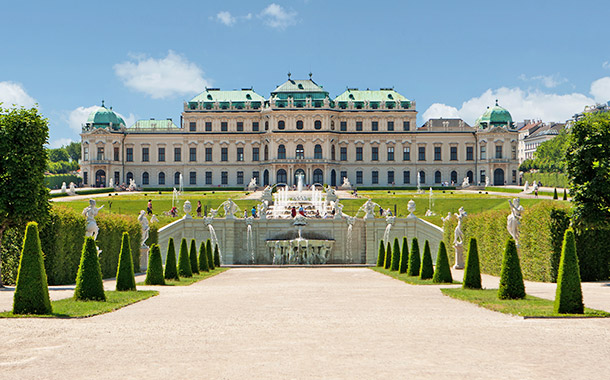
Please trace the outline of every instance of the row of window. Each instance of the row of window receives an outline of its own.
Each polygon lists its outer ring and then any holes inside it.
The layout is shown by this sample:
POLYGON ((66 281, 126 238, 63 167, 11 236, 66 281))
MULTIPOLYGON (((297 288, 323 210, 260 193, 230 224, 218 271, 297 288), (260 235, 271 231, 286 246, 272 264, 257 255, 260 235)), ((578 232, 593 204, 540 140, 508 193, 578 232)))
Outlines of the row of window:
MULTIPOLYGON (((367 127, 367 131, 380 131, 380 126, 379 121, 372 120, 367 127)), ((395 131, 395 121, 385 121, 385 131, 395 131)), ((255 132, 260 132, 259 121, 252 121, 250 124, 250 131, 255 132)), ((228 121, 220 121, 220 132, 228 132, 229 128, 229 124, 228 121)), ((355 123, 355 131, 364 131, 364 122, 358 119, 355 123)), ((236 121, 235 130, 238 132, 244 132, 245 130, 243 121, 236 121)), ((209 132, 213 131, 213 123, 207 120, 204 124, 204 131, 209 132)), ((279 120, 277 123, 277 129, 282 130, 286 129, 286 120, 279 120)), ((296 120, 295 127, 298 130, 304 130, 304 120, 296 120)), ((197 131, 197 122, 193 121, 189 121, 189 131, 193 132, 197 131)), ((402 121, 402 131, 410 131, 410 121, 402 121)), ((349 122, 345 121, 340 121, 340 131, 347 131, 349 122)), ((314 129, 318 130, 322 129, 322 120, 314 120, 314 129)), ((269 129, 268 120, 265 123, 265 130, 269 129)), ((334 129, 334 121, 331 121, 331 129, 334 129)))

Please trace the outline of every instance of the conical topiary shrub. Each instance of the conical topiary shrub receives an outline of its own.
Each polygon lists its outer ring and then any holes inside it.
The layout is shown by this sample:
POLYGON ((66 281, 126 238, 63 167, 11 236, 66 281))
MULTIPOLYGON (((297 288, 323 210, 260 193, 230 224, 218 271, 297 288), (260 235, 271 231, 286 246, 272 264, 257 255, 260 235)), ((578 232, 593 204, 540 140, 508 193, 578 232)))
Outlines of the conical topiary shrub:
POLYGON ((210 269, 210 270, 214 270, 216 267, 214 256, 214 254, 211 241, 209 238, 206 243, 206 252, 208 261, 208 265, 210 269))
POLYGON ((136 290, 134 271, 133 262, 129 240, 129 234, 124 231, 122 238, 122 242, 117 271, 116 280, 116 291, 127 291, 136 290))
POLYGON ((408 264, 409 250, 407 236, 403 237, 402 247, 400 259, 399 269, 399 273, 406 273, 406 272, 408 268, 408 264))
POLYGON ((168 280, 179 280, 176 262, 176 256, 175 252, 174 239, 170 238, 168 242, 168 248, 166 258, 164 278, 168 280))
POLYGON ((556 295, 555 300, 554 309, 556 313, 569 314, 584 314, 584 309, 578 259, 576 252, 575 238, 572 228, 566 230, 564 237, 557 281, 556 295))
POLYGON ((155 243, 150 247, 150 251, 148 259, 148 265, 146 273, 145 284, 148 285, 165 285, 165 281, 163 271, 162 259, 159 245, 155 243))
POLYGON ((178 275, 181 277, 192 277, 192 273, 189 256, 187 244, 185 237, 181 240, 181 244, 178 259, 178 275))
POLYGON ((387 242, 385 259, 384 262, 384 269, 390 269, 391 264, 392 250, 391 243, 389 242, 387 242))
POLYGON ((424 245, 424 249, 423 253, 422 262, 419 275, 420 279, 429 279, 433 278, 434 271, 431 254, 430 246, 428 240, 426 240, 424 245))
POLYGON ((76 285, 73 298, 76 300, 89 301, 87 300, 106 301, 103 284, 101 271, 96 244, 93 237, 86 237, 83 245, 80 263, 76 279, 76 285))
POLYGON ((221 265, 221 261, 219 247, 217 243, 214 248, 214 258, 213 256, 214 267, 220 267, 221 265))
POLYGON ((189 255, 192 273, 194 274, 198 274, 199 272, 199 265, 197 256, 196 243, 195 239, 192 239, 191 241, 189 255))
POLYGON ((563 194, 563 199, 564 201, 567 200, 567 191, 564 187, 563 194))
POLYGON ((199 251, 199 270, 202 272, 209 272, 210 268, 209 269, 207 249, 205 241, 201 241, 199 251))
POLYGON ((385 253, 384 241, 382 240, 380 240, 378 255, 376 266, 379 267, 384 267, 385 253))
POLYGON ((507 241, 504 255, 502 263, 498 296, 499 299, 523 299, 526 295, 519 259, 516 246, 514 239, 510 238, 507 241))
POLYGON ((443 241, 440 241, 439 246, 436 263, 436 267, 434 271, 433 280, 434 283, 452 283, 453 281, 448 259, 445 245, 443 241))
POLYGON ((471 238, 469 244, 469 249, 467 254, 462 288, 467 289, 481 289, 482 287, 481 282, 480 267, 477 244, 476 238, 471 238))
POLYGON ((398 271, 399 267, 400 257, 400 247, 398 238, 395 238, 392 253, 391 266, 391 270, 394 271, 398 271))
POLYGON ((38 224, 30 221, 27 225, 21 253, 15 291, 13 298, 13 314, 51 314, 52 310, 48 290, 47 278, 44 266, 44 262, 38 230, 38 224))
POLYGON ((556 189, 555 187, 554 192, 553 199, 556 200, 558 199, 557 187, 556 189))
POLYGON ((407 272, 406 272, 408 276, 419 276, 420 268, 420 254, 418 242, 418 239, 414 237, 412 240, 411 251, 410 250, 407 272))

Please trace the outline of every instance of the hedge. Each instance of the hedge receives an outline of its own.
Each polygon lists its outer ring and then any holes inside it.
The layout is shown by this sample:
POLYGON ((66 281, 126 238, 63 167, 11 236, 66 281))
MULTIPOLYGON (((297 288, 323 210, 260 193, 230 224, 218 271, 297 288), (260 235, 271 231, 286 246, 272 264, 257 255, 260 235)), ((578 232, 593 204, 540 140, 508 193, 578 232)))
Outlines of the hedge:
POLYGON ((212 269, 217 268, 215 267, 220 267, 222 263, 221 262, 219 247, 217 243, 214 248, 213 258, 214 266, 212 269))
MULTIPOLYGON (((90 189, 76 189, 76 195, 85 195, 96 194, 111 193, 115 191, 113 188, 94 188, 90 189)), ((70 196, 66 193, 54 193, 49 195, 52 198, 70 196)))
POLYGON ((526 296, 520 262, 515 241, 511 238, 508 238, 506 244, 505 251, 503 257, 498 294, 498 299, 522 299, 526 296))
MULTIPOLYGON (((245 187, 231 187, 227 186, 219 187, 186 187, 186 185, 183 189, 184 192, 215 191, 244 191, 245 187)), ((158 192, 156 191, 165 192, 172 192, 174 188, 172 187, 154 187, 142 186, 142 191, 147 191, 152 192, 150 191, 158 192)))
POLYGON ((399 242, 398 238, 395 238, 392 253, 390 268, 391 271, 398 271, 399 269, 400 254, 401 254, 399 242))
POLYGON ((205 241, 201 241, 199 251, 199 268, 200 272, 209 272, 210 270, 208 258, 208 255, 205 241))
POLYGON ((80 263, 78 270, 76 281, 76 285, 73 297, 76 300, 88 301, 86 300, 106 301, 106 300, 98 257, 97 247, 92 237, 86 237, 83 245, 80 263))
POLYGON ((191 267, 188 246, 185 238, 182 238, 179 252, 178 261, 178 275, 181 277, 192 277, 193 275, 191 267))
POLYGON ((159 245, 155 243, 150 247, 150 251, 148 260, 148 264, 145 281, 145 285, 165 285, 165 281, 164 277, 162 260, 161 253, 159 245))
MULTIPOLYGON (((401 254, 400 256, 399 273, 406 273, 408 267, 409 251, 408 240, 406 236, 404 236, 403 239, 401 254)), ((380 249, 381 250, 383 246, 381 244, 380 249)))
POLYGON ((170 280, 179 280, 178 272, 177 269, 176 258, 174 241, 173 237, 170 237, 168 243, 168 250, 167 250, 165 266, 164 271, 164 278, 170 280))
POLYGON ((392 253, 392 247, 390 242, 387 242, 386 254, 384 262, 384 268, 386 269, 390 269, 392 253))
POLYGON ((523 173, 523 185, 527 180, 531 185, 535 181, 540 181, 544 187, 556 187, 565 188, 569 187, 569 182, 566 174, 562 173, 547 173, 538 172, 534 173, 523 173))
POLYGON ((432 279, 433 283, 451 283, 453 282, 451 270, 449 264, 448 257, 446 249, 444 242, 441 241, 439 244, 439 249, 437 254, 437 258, 434 273, 432 279))
POLYGON ((477 245, 477 241, 475 238, 471 238, 470 240, 463 277, 463 289, 480 289, 482 288, 478 254, 477 245))
POLYGON ((420 276, 420 267, 421 261, 420 256, 420 252, 418 240, 415 236, 412 240, 411 250, 409 255, 406 273, 409 276, 420 276))
POLYGON ((420 279, 431 279, 434 274, 434 270, 429 242, 428 240, 425 240, 424 249, 422 260, 422 264, 420 270, 420 274, 419 272, 420 279))
POLYGON ((380 240, 379 248, 378 252, 378 256, 376 266, 379 267, 384 267, 385 253, 384 241, 382 240, 380 240))
POLYGON ((122 236, 121 249, 119 257, 116 278, 116 291, 135 291, 136 289, 133 261, 131 253, 129 234, 125 231, 122 236))
POLYGON ((557 313, 583 314, 584 310, 583 300, 579 270, 578 259, 576 253, 576 247, 573 229, 568 229, 565 234, 563 245, 556 291, 554 310, 557 313))
POLYGON ((83 179, 73 174, 56 174, 54 175, 45 175, 44 180, 46 187, 53 189, 60 189, 64 181, 66 183, 68 190, 70 182, 77 184, 81 183, 83 179))
MULTIPOLYGON (((396 190, 407 190, 416 191, 418 188, 415 186, 354 186, 354 188, 360 191, 379 190, 395 191, 396 190)), ((454 186, 432 186, 433 191, 438 191, 445 190, 452 191, 457 188, 454 186)), ((429 190, 430 186, 422 185, 421 188, 423 190, 429 190)))
POLYGON ((8 228, 4 233, 2 239, 2 246, 0 250, 0 254, 2 259, 2 283, 8 285, 15 285, 18 272, 21 248, 23 243, 24 235, 24 229, 15 227, 13 228, 8 228))
POLYGON ((196 243, 195 239, 192 239, 190 245, 189 255, 189 259, 190 261, 192 274, 199 274, 199 264, 197 254, 196 243))
POLYGON ((140 272, 140 253, 141 227, 136 217, 117 214, 99 214, 96 218, 97 223, 100 230, 96 241, 98 246, 102 251, 100 258, 100 263, 103 277, 106 278, 114 277, 117 273, 118 261, 121 245, 121 241, 123 232, 129 233, 130 246, 133 263, 134 273, 140 272))
POLYGON ((211 240, 207 238, 206 245, 206 253, 208 260, 208 266, 210 270, 214 270, 217 266, 216 258, 215 256, 215 252, 213 252, 211 240))

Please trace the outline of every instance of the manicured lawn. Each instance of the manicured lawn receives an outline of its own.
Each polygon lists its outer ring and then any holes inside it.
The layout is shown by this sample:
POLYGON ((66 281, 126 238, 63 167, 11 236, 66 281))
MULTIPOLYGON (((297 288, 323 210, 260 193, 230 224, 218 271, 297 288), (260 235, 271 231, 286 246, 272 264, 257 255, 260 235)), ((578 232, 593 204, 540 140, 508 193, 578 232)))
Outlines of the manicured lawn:
MULTIPOLYGON (((398 271, 392 271, 379 267, 371 267, 370 269, 388 276, 392 277, 409 284, 416 285, 448 285, 446 284, 441 284, 433 283, 431 279, 423 280, 416 276, 408 276, 405 274, 399 274, 398 271)), ((453 284, 460 284, 460 282, 454 280, 453 284)))
POLYGON ((498 289, 491 289, 475 290, 456 288, 441 289, 443 294, 453 298, 470 302, 491 310, 514 315, 526 317, 603 317, 605 318, 610 317, 610 313, 603 311, 593 309, 585 308, 585 314, 558 314, 554 312, 554 301, 549 300, 527 295, 524 300, 498 300, 497 295, 498 289))
MULTIPOLYGON (((209 272, 201 272, 198 274, 193 274, 193 277, 187 278, 189 277, 181 277, 179 281, 173 280, 166 280, 166 286, 187 286, 200 281, 214 276, 226 271, 231 268, 224 268, 220 267, 222 268, 217 268, 209 272)), ((141 282, 136 285, 145 285, 144 282, 141 282)), ((150 284, 145 286, 151 286, 150 284)))
POLYGON ((490 186, 492 187, 486 187, 485 190, 486 191, 500 192, 507 193, 519 193, 523 191, 523 189, 519 188, 520 189, 514 188, 496 187, 490 186))
POLYGON ((158 295, 157 291, 105 291, 107 302, 95 301, 77 301, 72 298, 62 299, 63 300, 52 301, 53 314, 49 315, 15 315, 10 312, 6 312, 0 313, 0 318, 37 318, 41 317, 45 318, 76 318, 89 317, 114 311, 129 305, 149 298, 158 295))

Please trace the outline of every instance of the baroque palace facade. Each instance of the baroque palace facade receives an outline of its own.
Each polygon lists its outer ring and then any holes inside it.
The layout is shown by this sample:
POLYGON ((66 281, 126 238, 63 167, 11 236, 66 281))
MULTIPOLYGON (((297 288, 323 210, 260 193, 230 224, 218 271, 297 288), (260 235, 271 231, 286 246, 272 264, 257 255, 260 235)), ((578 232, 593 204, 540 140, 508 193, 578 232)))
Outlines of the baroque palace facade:
POLYGON ((279 184, 295 185, 297 174, 304 174, 305 183, 340 186, 346 176, 353 186, 389 187, 394 186, 418 186, 418 177, 422 186, 461 185, 465 177, 472 184, 518 184, 518 161, 517 157, 518 135, 509 112, 498 105, 488 108, 472 127, 459 119, 431 119, 417 129, 415 103, 392 89, 368 90, 349 89, 334 99, 312 80, 293 80, 289 77, 287 81, 275 89, 268 100, 251 89, 228 91, 209 88, 183 105, 180 127, 171 120, 140 120, 128 128, 120 116, 103 105, 90 115, 82 130, 82 171, 84 185, 108 186, 111 178, 114 184, 129 183, 131 179, 143 187, 174 187, 179 185, 181 173, 185 187, 244 187, 255 177, 258 185, 279 184))

